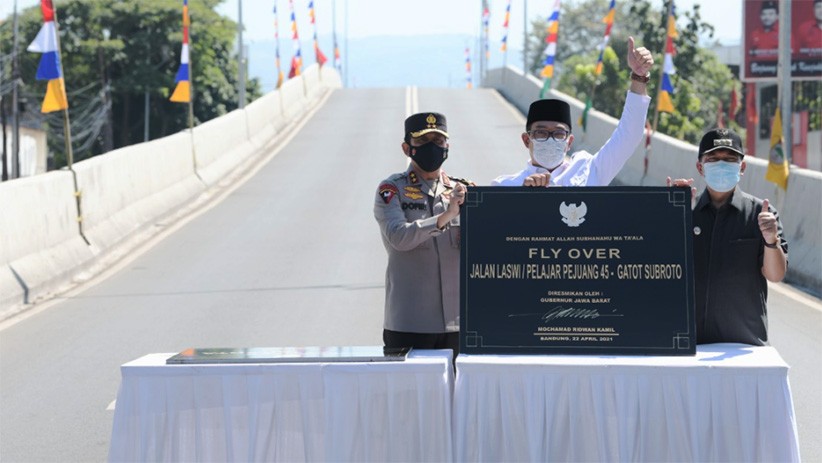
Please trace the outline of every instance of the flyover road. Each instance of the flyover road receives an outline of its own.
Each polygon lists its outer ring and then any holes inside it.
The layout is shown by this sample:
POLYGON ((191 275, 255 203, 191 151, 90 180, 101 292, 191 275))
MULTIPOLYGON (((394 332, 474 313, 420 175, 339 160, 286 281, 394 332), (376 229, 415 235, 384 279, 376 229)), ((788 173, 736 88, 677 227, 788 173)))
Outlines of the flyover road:
MULTIPOLYGON (((444 167, 450 174, 487 184, 494 176, 519 170, 527 157, 519 139, 525 120, 492 90, 412 89, 339 89, 264 162, 233 184, 215 193, 210 205, 173 223, 158 223, 159 235, 94 280, 0 325, 0 462, 63 461, 104 461, 107 455, 121 364, 149 353, 176 352, 190 346, 381 345, 385 255, 371 210, 377 185, 390 174, 406 169, 400 148, 404 115, 416 111, 439 111, 448 115, 452 149, 444 167)), ((796 406, 803 457, 806 461, 821 461, 822 378, 820 374, 822 311, 819 301, 782 284, 770 292, 772 342, 791 365, 790 378, 796 406)))

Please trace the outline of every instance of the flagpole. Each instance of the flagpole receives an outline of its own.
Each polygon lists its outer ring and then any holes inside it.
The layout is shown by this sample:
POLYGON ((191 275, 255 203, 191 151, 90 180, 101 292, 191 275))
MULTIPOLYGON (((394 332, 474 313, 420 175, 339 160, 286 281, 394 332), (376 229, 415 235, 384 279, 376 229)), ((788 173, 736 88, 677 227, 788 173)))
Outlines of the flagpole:
MULTIPOLYGON (((665 71, 664 60, 663 58, 663 64, 660 68, 660 72, 657 87, 657 104, 655 105, 654 120, 652 128, 652 134, 657 131, 659 116, 659 99, 662 89, 662 83, 665 71)), ((667 13, 665 17, 666 44, 668 33, 669 23, 673 8, 673 0, 669 0, 667 13)), ((665 50, 663 50, 663 55, 664 57, 665 50)))
POLYGON ((238 50, 238 105, 239 109, 243 109, 245 107, 246 95, 246 82, 244 62, 245 60, 243 38, 243 25, 242 0, 238 0, 238 50))
POLYGON ((528 74, 528 68, 527 64, 528 58, 527 56, 528 52, 528 35, 527 12, 527 0, 523 0, 523 21, 524 19, 523 30, 524 41, 523 48, 523 71, 522 75, 525 76, 528 74))
POLYGON ((791 58, 791 48, 790 44, 791 38, 791 1, 782 0, 780 3, 779 26, 779 32, 780 36, 779 45, 779 71, 781 71, 780 82, 781 88, 779 105, 782 110, 783 140, 783 147, 785 159, 790 163, 792 159, 792 98, 791 71, 792 67, 791 58))
POLYGON ((193 83, 193 62, 192 58, 193 54, 192 37, 191 16, 188 12, 188 18, 189 22, 188 26, 188 61, 189 71, 188 75, 189 83, 188 114, 188 125, 191 137, 192 158, 194 174, 202 180, 198 172, 196 153, 193 130, 194 125, 193 106, 193 102, 195 93, 195 89, 193 83))
MULTIPOLYGON (((70 116, 69 118, 68 104, 63 110, 64 133, 67 165, 72 175, 77 213, 77 218, 79 233, 88 246, 90 243, 84 233, 83 226, 82 204, 81 203, 82 193, 79 188, 76 171, 73 168, 73 153, 71 135, 70 116)), ((53 18, 57 48, 57 54, 61 69, 62 67, 62 51, 60 43, 59 24, 56 5, 52 4, 54 19, 53 18)), ((65 73, 61 72, 63 76, 63 84, 65 87, 65 73)), ((68 97, 67 93, 64 89, 66 100, 68 97)))
POLYGON ((14 6, 13 27, 12 64, 12 97, 11 101, 12 107, 12 145, 9 159, 11 178, 20 178, 19 146, 19 105, 18 88, 20 79, 18 42, 19 30, 19 23, 17 9, 17 1, 15 0, 14 6))

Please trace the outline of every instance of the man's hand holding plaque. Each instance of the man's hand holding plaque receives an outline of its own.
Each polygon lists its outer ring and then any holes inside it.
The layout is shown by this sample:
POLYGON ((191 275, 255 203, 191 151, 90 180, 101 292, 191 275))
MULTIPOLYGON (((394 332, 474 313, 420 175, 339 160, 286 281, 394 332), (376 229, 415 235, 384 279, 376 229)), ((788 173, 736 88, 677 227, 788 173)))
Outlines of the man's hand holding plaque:
POLYGON ((523 182, 523 186, 530 187, 548 187, 551 176, 550 172, 546 172, 544 173, 538 173, 532 174, 525 178, 523 182))

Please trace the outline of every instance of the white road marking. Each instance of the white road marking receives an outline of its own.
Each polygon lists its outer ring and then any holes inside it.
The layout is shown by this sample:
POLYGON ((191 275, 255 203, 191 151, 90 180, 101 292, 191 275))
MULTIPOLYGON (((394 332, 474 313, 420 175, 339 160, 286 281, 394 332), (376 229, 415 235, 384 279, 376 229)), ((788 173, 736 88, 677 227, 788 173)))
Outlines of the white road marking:
POLYGON ((106 409, 107 411, 111 411, 115 410, 116 400, 115 398, 109 405, 108 405, 106 409))

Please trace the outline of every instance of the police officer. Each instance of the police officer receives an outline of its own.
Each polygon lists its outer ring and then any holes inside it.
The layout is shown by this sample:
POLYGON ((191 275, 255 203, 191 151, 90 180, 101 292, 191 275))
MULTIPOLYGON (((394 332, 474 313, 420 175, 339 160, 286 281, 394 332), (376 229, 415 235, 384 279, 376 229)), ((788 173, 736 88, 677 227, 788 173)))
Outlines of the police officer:
POLYGON ((446 175, 441 166, 448 156, 448 136, 445 115, 430 112, 411 115, 405 121, 405 135, 401 148, 410 161, 407 171, 393 175, 379 184, 375 200, 374 212, 388 256, 383 340, 387 347, 411 347, 423 349, 451 348, 456 356, 459 345, 459 210, 470 182, 446 175))

